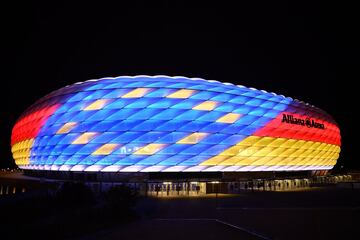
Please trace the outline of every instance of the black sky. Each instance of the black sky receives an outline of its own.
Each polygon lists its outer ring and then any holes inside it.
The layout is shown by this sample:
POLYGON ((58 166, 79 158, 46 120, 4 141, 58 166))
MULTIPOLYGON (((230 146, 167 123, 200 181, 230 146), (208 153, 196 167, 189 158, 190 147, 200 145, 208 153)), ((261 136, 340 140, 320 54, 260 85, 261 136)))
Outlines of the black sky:
POLYGON ((258 88, 299 99, 317 106, 331 114, 339 124, 341 129, 343 146, 339 164, 349 168, 359 168, 360 164, 356 157, 358 119, 355 117, 358 112, 356 82, 359 78, 359 38, 357 34, 359 26, 358 14, 354 6, 334 5, 312 1, 308 3, 292 1, 272 2, 274 1, 243 3, 238 5, 214 4, 180 4, 167 1, 157 4, 131 1, 133 3, 113 5, 84 3, 76 5, 72 4, 14 4, 3 9, 1 48, 3 62, 2 67, 2 100, 0 126, 1 135, 0 144, 0 166, 7 166, 12 163, 10 148, 11 129, 18 116, 32 103, 49 92, 75 82, 109 76, 132 75, 178 75, 218 80, 258 88))

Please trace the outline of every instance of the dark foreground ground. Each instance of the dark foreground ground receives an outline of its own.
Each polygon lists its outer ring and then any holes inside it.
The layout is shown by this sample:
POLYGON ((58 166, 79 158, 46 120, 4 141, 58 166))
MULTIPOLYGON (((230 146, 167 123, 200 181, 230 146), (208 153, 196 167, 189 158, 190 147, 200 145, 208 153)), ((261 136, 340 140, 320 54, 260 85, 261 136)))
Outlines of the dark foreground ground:
POLYGON ((138 211, 144 216, 140 220, 104 231, 86 236, 80 237, 80 239, 359 239, 360 233, 360 190, 338 189, 334 187, 309 189, 305 191, 287 192, 265 192, 245 193, 238 195, 203 198, 163 199, 144 199, 138 203, 138 211))
POLYGON ((282 192, 244 192, 238 195, 210 195, 200 198, 191 197, 185 198, 151 198, 139 197, 136 205, 132 205, 133 198, 125 197, 127 193, 117 192, 112 196, 105 195, 86 201, 93 197, 82 187, 77 186, 75 190, 70 188, 59 195, 49 194, 48 190, 41 189, 36 191, 4 196, 0 196, 0 239, 17 239, 21 238, 34 239, 132 239, 179 239, 184 240, 197 239, 359 239, 360 233, 360 190, 339 188, 335 186, 311 188, 302 190, 282 192))

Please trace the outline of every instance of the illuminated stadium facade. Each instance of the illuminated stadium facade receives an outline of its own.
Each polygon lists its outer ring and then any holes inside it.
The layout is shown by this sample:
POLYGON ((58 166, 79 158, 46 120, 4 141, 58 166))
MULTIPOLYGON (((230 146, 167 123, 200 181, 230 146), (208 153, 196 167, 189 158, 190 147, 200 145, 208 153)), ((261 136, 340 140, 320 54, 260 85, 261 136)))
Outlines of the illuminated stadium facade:
POLYGON ((196 78, 157 76, 141 76, 125 77, 106 78, 78 83, 59 89, 40 99, 22 114, 14 126, 11 141, 13 156, 18 166, 28 171, 117 173, 118 175, 130 173, 202 173, 307 171, 326 170, 332 169, 338 159, 341 145, 339 128, 333 119, 321 109, 288 97, 247 87, 196 78))

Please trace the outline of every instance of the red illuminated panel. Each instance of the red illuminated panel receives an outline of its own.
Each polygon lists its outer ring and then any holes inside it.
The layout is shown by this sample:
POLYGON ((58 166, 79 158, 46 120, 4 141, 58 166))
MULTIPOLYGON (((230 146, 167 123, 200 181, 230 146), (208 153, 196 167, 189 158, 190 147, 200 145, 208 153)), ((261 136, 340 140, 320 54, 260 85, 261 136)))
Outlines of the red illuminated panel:
POLYGON ((59 104, 57 104, 50 107, 45 107, 29 114, 20 119, 15 125, 12 131, 11 143, 12 147, 15 143, 28 139, 35 138, 39 132, 41 128, 48 118, 48 117, 54 113, 59 106, 59 104))
POLYGON ((255 132, 254 136, 261 136, 276 137, 305 140, 321 142, 341 146, 340 133, 339 129, 336 125, 320 119, 313 118, 309 118, 306 116, 292 113, 288 112, 283 112, 277 116, 274 120, 270 121, 267 125, 255 132), (311 124, 315 122, 316 126, 311 124))

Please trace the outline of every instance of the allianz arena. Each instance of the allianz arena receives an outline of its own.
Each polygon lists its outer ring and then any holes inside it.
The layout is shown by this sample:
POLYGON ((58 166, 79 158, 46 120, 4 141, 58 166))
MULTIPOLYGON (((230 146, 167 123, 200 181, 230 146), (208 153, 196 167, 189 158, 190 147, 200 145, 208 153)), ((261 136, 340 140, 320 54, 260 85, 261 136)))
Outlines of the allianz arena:
POLYGON ((129 172, 261 172, 329 170, 333 168, 339 156, 341 142, 339 129, 335 121, 324 111, 306 103, 287 97, 252 88, 196 78, 157 76, 123 76, 76 83, 53 92, 39 100, 24 112, 17 121, 12 132, 11 143, 13 156, 16 163, 21 169, 72 172, 118 172, 118 174, 129 172))

